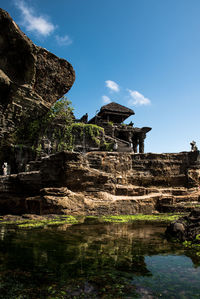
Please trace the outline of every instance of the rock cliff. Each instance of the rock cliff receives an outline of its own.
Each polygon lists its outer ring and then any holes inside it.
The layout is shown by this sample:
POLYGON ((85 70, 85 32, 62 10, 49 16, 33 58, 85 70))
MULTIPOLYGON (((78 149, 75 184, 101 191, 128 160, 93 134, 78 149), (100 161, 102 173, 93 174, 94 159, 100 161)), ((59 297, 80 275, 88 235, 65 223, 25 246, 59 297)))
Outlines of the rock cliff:
POLYGON ((44 49, 35 45, 19 28, 6 11, 0 9, 0 141, 14 131, 21 121, 36 118, 48 111, 51 105, 65 94, 71 87, 75 79, 75 73, 70 63, 63 59, 61 59, 44 49))

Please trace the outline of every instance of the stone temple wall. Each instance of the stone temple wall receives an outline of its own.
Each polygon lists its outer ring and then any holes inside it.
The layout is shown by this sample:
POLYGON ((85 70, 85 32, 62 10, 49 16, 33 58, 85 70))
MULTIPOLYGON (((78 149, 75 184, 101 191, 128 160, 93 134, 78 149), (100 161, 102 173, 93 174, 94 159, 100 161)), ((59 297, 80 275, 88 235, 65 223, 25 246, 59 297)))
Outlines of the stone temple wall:
POLYGON ((99 170, 111 174, 119 179, 121 178, 124 183, 128 183, 138 185, 144 185, 161 186, 166 185, 179 186, 177 185, 187 186, 189 182, 188 181, 188 169, 199 166, 199 152, 168 153, 164 154, 155 154, 151 153, 143 154, 121 153, 99 153, 89 153, 84 157, 90 168, 98 169, 99 170))
POLYGON ((199 170, 198 160, 199 156, 199 152, 189 152, 173 154, 153 154, 149 153, 145 154, 120 153, 104 152, 91 152, 84 154, 64 151, 44 158, 40 161, 34 161, 30 163, 29 172, 25 172, 11 175, 6 177, 1 177, 0 185, 5 181, 20 182, 21 186, 19 193, 29 193, 30 196, 34 187, 34 193, 39 193, 40 188, 51 187, 66 187, 74 191, 87 191, 87 189, 97 188, 103 191, 110 185, 119 183, 122 184, 130 184, 140 186, 181 186, 188 187, 198 185, 198 180, 194 179, 192 182, 191 172, 199 170), (36 172, 37 174, 37 179, 35 182, 36 172), (31 182, 31 175, 33 178, 31 182), (30 185, 29 187, 24 187, 30 185))

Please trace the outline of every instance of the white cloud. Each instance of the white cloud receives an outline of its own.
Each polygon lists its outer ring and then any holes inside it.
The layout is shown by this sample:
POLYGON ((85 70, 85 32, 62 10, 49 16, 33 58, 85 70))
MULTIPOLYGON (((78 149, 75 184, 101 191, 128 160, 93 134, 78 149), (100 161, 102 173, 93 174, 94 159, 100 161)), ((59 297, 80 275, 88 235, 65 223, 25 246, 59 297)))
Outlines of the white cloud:
POLYGON ((72 41, 68 35, 62 36, 56 35, 55 37, 58 44, 58 45, 63 46, 67 46, 73 43, 72 42, 72 41))
POLYGON ((143 95, 137 91, 132 90, 128 89, 128 91, 131 97, 129 101, 129 105, 148 105, 152 102, 147 98, 143 96, 145 95, 143 95))
POLYGON ((120 89, 118 84, 115 82, 110 80, 107 80, 106 82, 105 80, 106 86, 107 87, 112 91, 117 92, 119 92, 120 89))
POLYGON ((22 0, 16 0, 15 3, 15 4, 21 12, 21 13, 23 17, 23 21, 22 23, 28 31, 38 33, 39 35, 46 36, 50 35, 55 29, 55 26, 50 22, 49 22, 45 16, 35 16, 35 14, 34 10, 30 7, 28 7, 26 3, 22 0))
POLYGON ((107 96, 103 95, 102 98, 103 103, 106 104, 110 103, 111 101, 111 99, 107 96))

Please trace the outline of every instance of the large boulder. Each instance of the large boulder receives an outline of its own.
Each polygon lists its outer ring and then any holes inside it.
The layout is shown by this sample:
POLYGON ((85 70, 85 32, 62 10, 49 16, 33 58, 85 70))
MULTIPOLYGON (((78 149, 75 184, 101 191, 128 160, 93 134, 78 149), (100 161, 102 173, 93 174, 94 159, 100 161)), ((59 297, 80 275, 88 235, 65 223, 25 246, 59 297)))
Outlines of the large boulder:
POLYGON ((53 103, 67 93, 73 84, 75 79, 75 73, 70 63, 63 59, 59 58, 45 49, 37 46, 24 34, 12 19, 8 13, 0 8, 0 141, 14 131, 20 122, 25 119, 26 120, 36 118, 48 111, 53 103))
POLYGON ((169 225, 168 226, 166 230, 166 236, 171 237, 179 240, 182 241, 188 240, 189 241, 196 242, 200 243, 200 238, 199 240, 198 234, 200 237, 200 208, 195 208, 197 209, 193 209, 189 215, 179 218, 177 221, 173 222, 169 225))

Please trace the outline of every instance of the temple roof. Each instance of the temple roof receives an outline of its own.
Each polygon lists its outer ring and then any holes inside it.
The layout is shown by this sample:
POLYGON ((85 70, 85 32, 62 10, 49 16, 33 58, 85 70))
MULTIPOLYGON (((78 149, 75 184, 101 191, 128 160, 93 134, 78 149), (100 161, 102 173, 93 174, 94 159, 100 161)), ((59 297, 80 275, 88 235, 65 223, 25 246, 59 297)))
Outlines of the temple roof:
POLYGON ((99 118, 105 117, 105 115, 112 115, 114 122, 122 122, 130 116, 135 114, 133 110, 126 107, 117 103, 113 102, 109 103, 109 104, 102 106, 100 110, 95 117, 94 117, 88 122, 91 123, 95 123, 95 119, 97 115, 99 118))
POLYGON ((133 115, 135 114, 133 110, 126 107, 115 102, 112 102, 108 104, 101 107, 100 112, 108 111, 109 112, 116 112, 126 114, 133 115))

